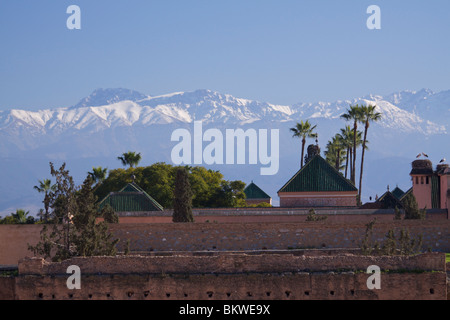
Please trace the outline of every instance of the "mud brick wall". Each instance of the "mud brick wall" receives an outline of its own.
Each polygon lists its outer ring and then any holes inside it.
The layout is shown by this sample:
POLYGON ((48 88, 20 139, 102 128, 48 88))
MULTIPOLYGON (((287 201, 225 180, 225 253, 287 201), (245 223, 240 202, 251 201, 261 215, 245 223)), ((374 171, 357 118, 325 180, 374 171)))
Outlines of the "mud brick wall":
MULTIPOLYGON (((358 248, 364 236, 366 228, 366 223, 336 223, 328 221, 320 222, 278 223, 202 223, 180 224, 123 224, 111 225, 111 229, 116 237, 120 239, 119 249, 123 250, 128 239, 131 250, 139 252, 160 251, 191 251, 214 250, 249 250, 292 249, 325 248, 358 248)), ((450 220, 440 221, 424 220, 426 221, 414 221, 382 222, 376 223, 373 230, 374 240, 382 241, 390 228, 398 231, 404 228, 409 230, 411 236, 415 237, 421 234, 423 238, 423 249, 431 248, 433 251, 450 252, 450 220)))
MULTIPOLYGON (((361 221, 351 222, 336 222, 328 219, 320 222, 291 222, 283 221, 279 222, 201 223, 180 224, 176 223, 148 223, 112 224, 110 228, 115 237, 120 239, 119 250, 124 250, 127 240, 130 239, 130 249, 135 252, 186 251, 208 251, 243 250, 273 250, 323 248, 358 248, 365 234, 366 222, 361 221)), ((423 248, 443 252, 450 252, 450 220, 435 220, 431 219, 422 221, 378 221, 374 227, 374 240, 382 241, 389 229, 399 230, 406 227, 412 236, 423 235, 423 248)), ((19 260, 33 255, 28 249, 28 244, 36 244, 40 237, 41 225, 0 225, 0 265, 17 265, 19 260)))
POLYGON ((308 257, 304 256, 267 254, 259 255, 217 253, 212 256, 199 257, 189 256, 152 256, 148 257, 136 256, 113 258, 102 257, 94 258, 77 258, 61 263, 46 263, 39 259, 23 260, 19 265, 19 275, 16 279, 15 299, 61 299, 106 300, 110 299, 135 300, 156 299, 160 300, 181 299, 193 300, 198 299, 206 300, 211 299, 229 300, 240 299, 252 300, 289 299, 299 300, 308 299, 438 299, 445 300, 447 296, 444 254, 427 254, 411 258, 389 257, 366 257, 344 254, 333 256, 308 257), (363 267, 364 271, 369 263, 379 264, 381 271, 381 290, 369 290, 366 283, 369 275, 356 269, 363 267), (81 270, 81 290, 67 290, 66 281, 68 276, 65 272, 67 265, 78 264, 81 270), (351 267, 351 270, 337 270, 341 267, 351 267))
POLYGON ((209 255, 195 255, 183 252, 178 254, 155 256, 142 256, 136 255, 108 257, 77 257, 61 262, 47 262, 40 258, 29 258, 19 261, 19 275, 56 275, 65 274, 67 269, 71 265, 77 265, 86 274, 168 274, 174 273, 183 274, 211 273, 222 274, 236 273, 293 272, 307 271, 312 272, 319 272, 339 270, 364 271, 371 265, 378 265, 382 270, 423 271, 446 272, 445 257, 444 253, 427 253, 414 256, 368 256, 345 253, 337 253, 333 255, 324 255, 312 256, 300 254, 261 253, 257 254, 216 252, 209 255))

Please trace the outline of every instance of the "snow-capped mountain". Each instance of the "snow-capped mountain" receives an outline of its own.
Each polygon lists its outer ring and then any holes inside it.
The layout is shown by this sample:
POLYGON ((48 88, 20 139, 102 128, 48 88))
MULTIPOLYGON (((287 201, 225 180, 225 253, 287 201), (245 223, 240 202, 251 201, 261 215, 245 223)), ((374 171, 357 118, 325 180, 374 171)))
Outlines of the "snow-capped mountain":
POLYGON ((90 95, 82 99, 75 105, 72 108, 99 106, 107 105, 126 100, 135 101, 145 99, 150 97, 139 92, 132 90, 122 88, 118 88, 112 89, 111 88, 105 89, 100 88, 91 93, 90 95))
POLYGON ((116 157, 127 151, 141 152, 143 159, 142 165, 149 165, 155 162, 171 162, 170 154, 174 144, 171 140, 171 132, 180 127, 192 129, 194 120, 202 120, 205 127, 213 127, 221 130, 229 128, 274 128, 280 131, 280 170, 276 176, 259 176, 259 168, 251 165, 217 166, 212 168, 222 172, 227 179, 248 182, 253 180, 277 201, 276 191, 297 171, 300 158, 300 143, 298 138, 293 138, 289 129, 297 122, 309 119, 317 128, 322 153, 329 139, 348 123, 340 117, 352 104, 374 104, 382 115, 382 120, 370 126, 369 138, 369 150, 366 154, 365 178, 367 183, 363 191, 363 197, 381 195, 387 184, 398 184, 406 191, 410 186, 409 175, 410 163, 419 152, 425 152, 438 160, 444 157, 449 158, 450 142, 450 90, 436 93, 427 89, 417 91, 403 91, 385 96, 369 95, 363 97, 332 102, 298 103, 291 106, 286 106, 240 98, 209 90, 201 90, 153 96, 126 89, 99 89, 73 106, 34 111, 16 110, 0 111, 0 180, 4 182, 0 186, 0 215, 8 214, 18 208, 31 208, 33 215, 41 205, 41 196, 33 188, 37 181, 49 177, 48 162, 66 162, 73 176, 81 183, 93 166, 102 166, 110 169, 121 167, 116 157))
POLYGON ((376 96, 333 102, 299 103, 292 106, 284 106, 238 98, 209 90, 199 90, 192 92, 181 92, 153 97, 134 91, 123 89, 98 89, 73 107, 34 111, 14 110, 0 112, 0 131, 15 133, 25 130, 34 134, 59 133, 70 129, 97 132, 107 128, 125 126, 148 126, 156 124, 190 123, 196 120, 201 120, 206 123, 237 124, 249 124, 257 121, 288 122, 311 118, 338 119, 351 104, 374 104, 383 115, 380 125, 385 128, 389 128, 407 132, 419 132, 423 134, 446 133, 448 121, 442 121, 449 112, 450 100, 450 92, 443 96, 444 100, 434 99, 430 93, 428 101, 434 101, 432 105, 427 104, 426 108, 431 109, 440 115, 435 122, 427 117, 427 112, 416 112, 421 100, 411 103, 411 95, 400 94, 392 95, 386 99, 376 96), (416 107, 401 108, 393 103, 405 106, 408 101, 416 107))

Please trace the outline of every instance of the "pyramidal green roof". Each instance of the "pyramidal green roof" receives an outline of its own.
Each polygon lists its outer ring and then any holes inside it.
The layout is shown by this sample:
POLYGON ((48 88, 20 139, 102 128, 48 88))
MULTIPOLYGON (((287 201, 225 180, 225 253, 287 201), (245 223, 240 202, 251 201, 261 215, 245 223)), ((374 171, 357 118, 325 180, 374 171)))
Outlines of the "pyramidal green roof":
POLYGON ((299 170, 278 192, 322 192, 345 191, 357 191, 357 188, 339 172, 324 159, 320 155, 316 155, 299 170))
POLYGON ((244 190, 247 199, 270 199, 271 197, 261 189, 252 181, 244 190))
POLYGON ((109 204, 113 208, 115 212, 128 212, 151 211, 162 211, 163 207, 155 200, 149 195, 141 188, 133 182, 128 184, 118 192, 112 192, 103 199, 99 204, 100 209, 109 204))
POLYGON ((399 199, 404 195, 404 191, 397 186, 391 193, 398 199, 399 199))
POLYGON ((413 192, 413 188, 412 187, 405 192, 404 193, 399 199, 401 201, 403 201, 407 196, 413 192))

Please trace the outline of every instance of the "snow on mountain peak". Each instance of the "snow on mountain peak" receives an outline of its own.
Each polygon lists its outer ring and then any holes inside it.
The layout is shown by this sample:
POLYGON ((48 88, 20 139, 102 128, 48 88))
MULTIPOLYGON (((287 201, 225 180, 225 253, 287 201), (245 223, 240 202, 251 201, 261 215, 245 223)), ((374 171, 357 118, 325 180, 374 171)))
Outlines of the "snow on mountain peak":
POLYGON ((8 112, 0 112, 0 130, 17 130, 17 128, 34 128, 30 132, 64 131, 70 128, 95 132, 110 127, 177 123, 190 123, 199 119, 207 123, 225 123, 246 124, 261 120, 273 122, 299 121, 301 119, 338 119, 348 109, 349 105, 360 104, 374 104, 384 116, 378 125, 388 128, 393 128, 406 132, 419 132, 424 134, 445 133, 450 111, 450 91, 436 94, 427 89, 416 92, 404 91, 384 97, 377 95, 368 95, 362 98, 332 102, 300 103, 289 107, 235 97, 231 95, 205 89, 188 92, 180 92, 150 97, 134 90, 120 89, 98 89, 73 107, 33 112, 21 110, 12 110, 8 112), (429 111, 421 114, 417 112, 419 107, 429 111), (437 112, 440 117, 434 118, 427 117, 437 112), (435 120, 438 119, 444 123, 435 120))
POLYGON ((144 99, 149 98, 149 96, 136 91, 122 88, 112 88, 104 89, 100 88, 95 90, 88 96, 82 99, 75 105, 70 108, 76 108, 85 107, 98 106, 109 105, 118 102, 127 100, 134 101, 138 101, 144 99))

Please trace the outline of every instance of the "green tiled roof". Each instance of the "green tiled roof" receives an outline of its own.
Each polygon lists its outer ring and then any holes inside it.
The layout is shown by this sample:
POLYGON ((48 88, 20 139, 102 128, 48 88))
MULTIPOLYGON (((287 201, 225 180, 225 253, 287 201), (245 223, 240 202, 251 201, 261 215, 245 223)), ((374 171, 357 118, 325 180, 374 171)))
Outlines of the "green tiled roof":
POLYGON ((142 189, 134 183, 129 183, 123 188, 118 192, 112 192, 108 195, 100 202, 99 207, 101 208, 108 204, 113 208, 115 212, 130 212, 153 211, 162 211, 163 207, 155 200, 150 196, 142 189))
POLYGON ((406 191, 401 197, 401 198, 398 199, 401 201, 403 201, 407 196, 413 192, 413 188, 412 187, 406 191))
POLYGON ((383 206, 382 207, 383 209, 387 209, 389 208, 393 209, 396 207, 400 209, 401 208, 403 208, 403 206, 401 202, 392 192, 388 191, 386 191, 381 197, 376 200, 377 203, 382 203, 383 206))
POLYGON ((391 193, 398 199, 399 199, 404 195, 404 191, 402 190, 398 187, 396 187, 391 193))
POLYGON ((252 181, 244 190, 247 199, 269 199, 272 198, 255 184, 252 181))
POLYGON ((357 191, 357 188, 339 172, 324 159, 319 155, 317 155, 312 159, 289 180, 278 192, 321 192, 344 191, 357 191))

